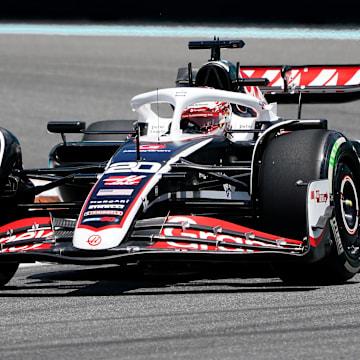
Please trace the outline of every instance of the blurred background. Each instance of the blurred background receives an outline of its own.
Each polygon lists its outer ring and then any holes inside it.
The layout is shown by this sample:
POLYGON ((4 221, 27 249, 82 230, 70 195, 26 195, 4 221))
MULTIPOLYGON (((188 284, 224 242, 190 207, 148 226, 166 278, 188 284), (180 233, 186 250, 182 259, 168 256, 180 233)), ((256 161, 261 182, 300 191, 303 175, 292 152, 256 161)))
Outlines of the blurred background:
MULTIPOLYGON (((235 1, 132 1, 36 0, 28 1, 0 0, 0 125, 14 133, 22 144, 24 167, 46 167, 49 150, 62 139, 58 136, 47 132, 46 125, 49 120, 82 120, 89 124, 96 121, 111 119, 137 119, 129 105, 130 99, 139 93, 165 87, 174 87, 177 69, 192 62, 194 67, 199 67, 209 59, 209 51, 188 51, 187 44, 189 40, 211 40, 215 35, 223 38, 240 38, 246 42, 246 48, 239 50, 224 50, 221 57, 234 63, 239 61, 244 65, 287 65, 360 63, 359 4, 352 0, 344 0, 336 3, 310 0, 291 2, 282 0, 265 3, 241 0, 235 1), (112 29, 125 28, 137 24, 138 34, 113 34, 112 29), (187 28, 186 34, 176 35, 164 32, 158 25, 174 29, 187 28), (351 36, 341 39, 331 34, 333 30, 351 29, 351 36), (326 30, 326 38, 309 37, 309 30, 326 30), (106 25, 105 34, 94 33, 92 25, 106 25), (52 29, 63 30, 62 25, 69 25, 66 36, 52 33, 52 29), (269 36, 273 28, 282 28, 282 36, 269 36), (55 25, 35 32, 33 25, 55 25), (249 27, 257 30, 256 34, 246 33, 241 31, 249 27), (88 34, 79 36, 78 28, 90 30, 88 34), (208 28, 206 35, 198 32, 199 26, 208 28), (229 30, 226 37, 220 31, 229 30)), ((303 118, 328 118, 331 128, 335 128, 360 139, 359 113, 360 109, 359 101, 348 104, 303 106, 303 118)), ((279 115, 286 118, 297 117, 297 106, 280 106, 279 115)))
POLYGON ((199 22, 203 23, 210 22, 237 23, 279 23, 286 24, 291 23, 314 24, 336 24, 349 25, 359 23, 359 2, 354 0, 330 1, 324 1, 304 0, 293 2, 283 0, 263 1, 228 0, 223 2, 215 1, 192 1, 188 0, 176 1, 133 1, 95 0, 91 1, 81 0, 57 0, 53 1, 43 0, 22 1, 2 0, 0 4, 0 20, 66 21, 75 21, 96 22, 103 21, 107 22, 128 21, 175 22, 199 22))

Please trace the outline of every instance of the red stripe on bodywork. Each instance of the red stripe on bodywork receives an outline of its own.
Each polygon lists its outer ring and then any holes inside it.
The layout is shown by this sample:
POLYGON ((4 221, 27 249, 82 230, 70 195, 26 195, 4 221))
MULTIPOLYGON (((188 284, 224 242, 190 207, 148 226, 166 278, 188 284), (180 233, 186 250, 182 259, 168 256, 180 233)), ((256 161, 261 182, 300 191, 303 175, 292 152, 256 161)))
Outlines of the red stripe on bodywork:
POLYGON ((128 209, 124 214, 120 223, 119 227, 122 227, 129 214, 134 206, 135 205, 147 186, 150 181, 153 177, 154 175, 149 178, 149 179, 145 184, 133 201, 132 200, 131 204, 128 209))
POLYGON ((324 228, 320 235, 316 238, 311 237, 311 236, 309 237, 310 243, 310 244, 312 247, 316 247, 319 246, 323 238, 325 231, 325 230, 324 228))

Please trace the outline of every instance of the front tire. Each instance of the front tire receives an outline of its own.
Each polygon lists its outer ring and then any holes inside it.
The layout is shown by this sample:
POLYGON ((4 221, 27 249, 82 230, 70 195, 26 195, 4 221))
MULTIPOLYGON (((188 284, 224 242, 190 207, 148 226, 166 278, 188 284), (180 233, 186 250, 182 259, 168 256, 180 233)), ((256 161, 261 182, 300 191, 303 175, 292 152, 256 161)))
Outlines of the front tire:
POLYGON ((353 277, 360 268, 359 222, 358 217, 359 213, 360 173, 359 159, 350 142, 338 132, 319 129, 298 131, 279 136, 271 141, 263 154, 258 186, 259 192, 259 211, 260 223, 264 231, 282 236, 301 240, 307 236, 306 201, 307 186, 298 186, 313 180, 328 179, 330 186, 329 192, 334 208, 334 214, 330 222, 331 226, 331 239, 332 243, 330 253, 326 254, 325 258, 313 264, 296 263, 273 263, 274 267, 281 279, 288 283, 341 283, 353 277))
POLYGON ((342 282, 352 278, 360 270, 360 262, 359 258, 360 254, 359 223, 359 194, 360 189, 359 180, 359 171, 356 171, 357 163, 351 164, 348 158, 346 159, 340 159, 336 165, 333 192, 335 215, 330 221, 334 243, 331 253, 327 260, 327 267, 337 282, 342 282))

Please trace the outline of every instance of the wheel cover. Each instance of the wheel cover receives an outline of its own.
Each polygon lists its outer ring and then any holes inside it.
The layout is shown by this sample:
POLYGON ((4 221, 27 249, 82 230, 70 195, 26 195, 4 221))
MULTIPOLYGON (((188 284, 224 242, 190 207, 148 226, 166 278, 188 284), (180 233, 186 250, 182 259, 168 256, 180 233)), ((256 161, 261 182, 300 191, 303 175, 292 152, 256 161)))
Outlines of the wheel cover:
POLYGON ((349 175, 345 175, 341 181, 340 192, 340 206, 343 223, 348 234, 353 235, 355 234, 358 228, 359 222, 358 218, 359 214, 359 206, 358 197, 355 184, 352 179, 349 175))

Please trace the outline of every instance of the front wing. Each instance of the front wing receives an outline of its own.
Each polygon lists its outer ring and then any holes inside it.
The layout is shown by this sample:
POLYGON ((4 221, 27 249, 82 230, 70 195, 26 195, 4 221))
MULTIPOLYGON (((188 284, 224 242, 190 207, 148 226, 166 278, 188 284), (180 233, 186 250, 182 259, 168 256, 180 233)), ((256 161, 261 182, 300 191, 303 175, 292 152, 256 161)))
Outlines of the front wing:
POLYGON ((73 233, 77 225, 75 219, 49 216, 29 217, 14 221, 0 227, 0 262, 22 262, 49 261, 61 263, 86 264, 109 264, 126 263, 143 260, 236 261, 249 260, 266 261, 289 260, 314 262, 325 256, 326 248, 331 242, 329 238, 329 222, 333 214, 328 194, 329 184, 328 180, 321 180, 308 183, 307 198, 307 210, 308 236, 301 240, 297 240, 266 233, 224 220, 205 216, 182 215, 135 220, 126 239, 117 247, 105 250, 95 250, 103 239, 96 234, 89 237, 88 242, 94 250, 79 250, 72 245, 73 233))
MULTIPOLYGON (((168 218, 156 218, 137 221, 129 238, 118 247, 109 250, 99 251, 85 251, 74 248, 71 243, 72 237, 72 228, 75 224, 72 220, 56 219, 49 217, 34 217, 15 221, 0 228, 0 261, 6 262, 13 261, 25 262, 42 261, 53 261, 63 263, 88 264, 119 263, 137 260, 155 260, 160 257, 172 259, 177 258, 192 260, 215 260, 221 257, 237 259, 241 256, 248 255, 292 255, 296 256, 303 255, 306 247, 303 241, 278 237, 218 219, 199 216, 172 216, 168 218)), ((102 239, 99 238, 93 238, 88 240, 94 244, 102 239)))
MULTIPOLYGON (((316 240, 312 239, 296 240, 268 234, 219 219, 199 216, 174 216, 167 218, 156 218, 136 221, 130 237, 118 247, 102 251, 80 250, 72 246, 72 229, 75 225, 74 220, 59 219, 48 217, 36 217, 18 220, 0 228, 0 262, 23 262, 46 261, 61 263, 84 264, 110 264, 131 263, 142 260, 147 261, 175 260, 190 261, 253 261, 299 260, 304 261, 312 253, 310 261, 314 260, 314 254, 324 241, 326 231, 321 231, 319 236, 316 240)), ((102 240, 98 238, 93 238, 88 241, 95 243, 102 240)))

